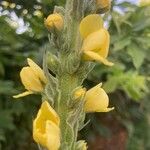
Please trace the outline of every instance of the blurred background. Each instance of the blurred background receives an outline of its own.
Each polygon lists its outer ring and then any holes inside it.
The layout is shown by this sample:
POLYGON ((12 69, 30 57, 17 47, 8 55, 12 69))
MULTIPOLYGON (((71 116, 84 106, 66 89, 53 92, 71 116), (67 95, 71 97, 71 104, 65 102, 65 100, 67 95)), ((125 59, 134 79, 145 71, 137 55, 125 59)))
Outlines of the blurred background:
MULTIPOLYGON (((150 95, 149 91, 150 87, 149 80, 150 82, 150 6, 144 6, 140 7, 138 4, 138 0, 113 0, 110 12, 104 15, 106 27, 108 28, 111 36, 111 41, 109 58, 116 64, 112 67, 107 67, 103 65, 96 65, 94 69, 89 75, 84 84, 87 88, 89 88, 103 81, 103 87, 109 95, 110 99, 110 105, 115 107, 114 111, 107 113, 102 113, 88 114, 86 120, 91 122, 79 133, 79 139, 84 139, 88 142, 89 150, 150 150, 150 95)), ((53 12, 54 5, 64 5, 65 0, 9 0, 5 1, 1 0, 0 3, 0 150, 36 150, 38 149, 37 145, 33 142, 32 135, 32 122, 41 102, 39 96, 35 95, 29 96, 15 101, 11 96, 24 90, 24 88, 21 84, 19 74, 20 69, 26 64, 26 58, 28 57, 32 58, 40 65, 42 61, 43 48, 48 42, 47 31, 43 24, 44 18, 53 12)))

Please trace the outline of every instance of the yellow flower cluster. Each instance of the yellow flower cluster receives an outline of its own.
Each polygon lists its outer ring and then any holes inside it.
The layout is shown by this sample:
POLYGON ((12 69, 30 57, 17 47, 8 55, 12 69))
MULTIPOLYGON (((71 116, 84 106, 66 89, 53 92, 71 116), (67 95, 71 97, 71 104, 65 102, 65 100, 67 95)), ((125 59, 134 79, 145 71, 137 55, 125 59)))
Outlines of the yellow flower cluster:
POLYGON ((42 92, 44 88, 44 86, 47 82, 47 80, 42 69, 34 62, 29 58, 27 60, 29 66, 25 67, 23 67, 20 73, 20 75, 22 83, 27 91, 24 92, 20 94, 13 96, 14 98, 18 98, 29 95, 30 94, 32 94, 36 92, 42 92))
POLYGON ((93 15, 89 15, 82 20, 80 24, 80 32, 83 39, 83 44, 81 50, 82 50, 84 54, 83 58, 86 60, 94 60, 109 66, 112 66, 113 64, 113 63, 108 61, 106 58, 108 55, 109 48, 110 38, 108 31, 103 27, 103 22, 101 16, 97 14, 91 14, 93 15))

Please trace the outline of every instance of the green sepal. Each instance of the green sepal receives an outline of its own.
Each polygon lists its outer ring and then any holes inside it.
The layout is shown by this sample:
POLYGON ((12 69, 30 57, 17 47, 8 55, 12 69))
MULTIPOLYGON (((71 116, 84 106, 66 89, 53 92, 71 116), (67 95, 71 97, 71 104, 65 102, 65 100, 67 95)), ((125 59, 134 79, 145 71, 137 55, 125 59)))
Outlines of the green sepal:
POLYGON ((56 75, 58 71, 59 65, 60 67, 60 62, 57 56, 49 52, 47 52, 47 65, 50 70, 56 75))

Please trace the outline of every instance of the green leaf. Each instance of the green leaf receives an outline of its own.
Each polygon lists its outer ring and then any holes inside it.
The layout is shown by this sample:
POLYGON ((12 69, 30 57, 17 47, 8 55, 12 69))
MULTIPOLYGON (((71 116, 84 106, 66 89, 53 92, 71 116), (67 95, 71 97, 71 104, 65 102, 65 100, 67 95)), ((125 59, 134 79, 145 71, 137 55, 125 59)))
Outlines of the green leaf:
POLYGON ((150 27, 150 18, 148 17, 142 16, 146 18, 143 18, 136 23, 135 24, 133 28, 134 28, 134 31, 140 31, 148 27, 150 27))
POLYGON ((117 76, 113 76, 111 77, 110 77, 106 83, 105 83, 103 87, 107 93, 111 93, 115 91, 116 90, 118 86, 118 81, 119 83, 117 76))
POLYGON ((145 52, 136 45, 135 44, 131 44, 133 45, 130 45, 127 49, 128 54, 130 55, 133 61, 133 63, 136 68, 136 69, 140 68, 144 60, 145 56, 145 52))
POLYGON ((122 39, 118 40, 114 43, 114 51, 116 51, 123 50, 126 46, 130 45, 131 41, 130 37, 123 37, 122 39))
POLYGON ((13 123, 13 117, 11 113, 13 113, 9 110, 1 110, 0 113, 0 128, 6 129, 13 130, 15 127, 13 123))

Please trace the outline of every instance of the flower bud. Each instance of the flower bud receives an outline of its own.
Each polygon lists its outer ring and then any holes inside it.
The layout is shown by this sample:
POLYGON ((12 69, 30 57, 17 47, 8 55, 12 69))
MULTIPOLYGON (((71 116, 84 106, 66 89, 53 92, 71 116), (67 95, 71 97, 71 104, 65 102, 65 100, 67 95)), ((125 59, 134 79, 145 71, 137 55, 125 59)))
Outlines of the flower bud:
POLYGON ((56 29, 60 31, 63 27, 63 19, 61 15, 57 13, 53 13, 55 14, 51 14, 46 18, 48 19, 45 19, 44 23, 48 30, 51 30, 56 29))
POLYGON ((97 12, 102 14, 103 13, 107 12, 110 8, 111 4, 110 0, 96 0, 97 8, 97 12))
POLYGON ((79 89, 78 89, 75 91, 74 96, 75 99, 79 99, 79 98, 83 97, 86 92, 86 89, 85 88, 81 88, 79 89))

